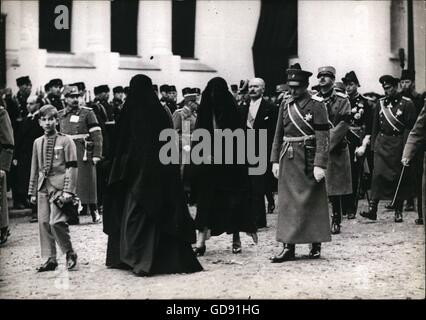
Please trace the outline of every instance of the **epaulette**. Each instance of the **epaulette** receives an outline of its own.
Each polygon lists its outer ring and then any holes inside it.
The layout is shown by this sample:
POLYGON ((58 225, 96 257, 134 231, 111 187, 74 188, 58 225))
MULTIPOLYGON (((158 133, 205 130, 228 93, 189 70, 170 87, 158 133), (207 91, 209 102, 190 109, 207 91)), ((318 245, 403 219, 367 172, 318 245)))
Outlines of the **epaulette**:
POLYGON ((94 110, 92 108, 84 106, 81 106, 81 109, 92 110, 94 110))
POLYGON ((64 133, 60 132, 56 133, 61 136, 66 136, 64 133))
POLYGON ((383 97, 378 99, 381 101, 384 101, 386 98, 387 97, 383 97))
POLYGON ((341 97, 344 98, 348 98, 348 96, 346 94, 336 91, 335 92, 336 95, 341 97))
POLYGON ((325 101, 324 100, 323 98, 316 95, 312 95, 311 98, 316 101, 321 102, 325 101))
POLYGON ((409 101, 412 101, 410 98, 403 96, 402 95, 402 99, 409 101))
POLYGON ((0 105, 0 110, 5 109, 4 107, 0 105))

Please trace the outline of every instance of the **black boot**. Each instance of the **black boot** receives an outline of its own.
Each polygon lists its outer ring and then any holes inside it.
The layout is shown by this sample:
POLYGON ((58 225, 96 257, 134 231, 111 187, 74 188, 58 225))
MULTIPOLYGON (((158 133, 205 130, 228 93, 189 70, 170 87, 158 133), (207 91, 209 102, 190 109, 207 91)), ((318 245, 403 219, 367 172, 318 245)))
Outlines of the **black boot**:
POLYGON ((340 234, 340 230, 341 228, 340 223, 341 225, 340 216, 338 214, 334 213, 332 218, 331 231, 331 232, 333 235, 340 234))
POLYGON ((406 205, 404 209, 404 211, 412 211, 416 210, 414 208, 414 200, 412 197, 410 200, 409 198, 406 202, 406 205))
POLYGON ((398 209, 396 209, 395 212, 395 216, 394 220, 396 223, 400 223, 403 222, 402 210, 398 209))
POLYGON ((312 243, 312 247, 309 254, 309 258, 312 259, 316 259, 320 258, 321 250, 321 243, 312 243))
POLYGON ((371 202, 370 200, 369 208, 368 212, 361 212, 360 215, 365 218, 372 220, 377 220, 377 211, 378 201, 372 200, 371 202))
POLYGON ((284 244, 284 246, 283 250, 279 254, 275 256, 270 259, 272 263, 281 263, 286 261, 290 261, 295 259, 295 244, 284 244))

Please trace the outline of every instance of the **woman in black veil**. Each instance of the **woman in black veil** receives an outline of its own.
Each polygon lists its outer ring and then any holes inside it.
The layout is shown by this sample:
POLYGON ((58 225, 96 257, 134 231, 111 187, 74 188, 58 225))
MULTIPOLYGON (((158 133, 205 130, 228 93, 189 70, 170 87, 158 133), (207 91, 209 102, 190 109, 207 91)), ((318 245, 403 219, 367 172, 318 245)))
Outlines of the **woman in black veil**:
MULTIPOLYGON (((222 147, 222 164, 204 164, 193 166, 195 181, 195 186, 197 190, 197 212, 195 220, 198 235, 195 251, 198 257, 204 255, 206 248, 205 242, 209 231, 212 236, 216 236, 225 232, 233 235, 233 253, 241 253, 241 244, 239 236, 240 230, 252 236, 253 240, 257 244, 255 218, 250 216, 248 195, 249 191, 248 168, 246 164, 237 164, 237 146, 234 140, 233 147, 233 164, 224 164, 225 147, 222 147)), ((231 131, 243 128, 235 100, 229 90, 226 82, 223 78, 215 77, 209 81, 202 94, 195 129, 205 129, 210 133, 212 148, 211 158, 213 163, 215 156, 213 145, 215 129, 231 129, 231 131)))
POLYGON ((117 126, 112 165, 104 209, 104 231, 108 236, 106 265, 113 268, 132 269, 136 275, 147 275, 173 273, 189 273, 203 270, 191 248, 191 243, 195 242, 195 229, 186 204, 184 192, 180 179, 179 165, 163 165, 159 159, 159 151, 166 142, 159 141, 160 132, 164 129, 172 128, 169 117, 153 91, 151 78, 140 74, 131 78, 129 92, 117 126))

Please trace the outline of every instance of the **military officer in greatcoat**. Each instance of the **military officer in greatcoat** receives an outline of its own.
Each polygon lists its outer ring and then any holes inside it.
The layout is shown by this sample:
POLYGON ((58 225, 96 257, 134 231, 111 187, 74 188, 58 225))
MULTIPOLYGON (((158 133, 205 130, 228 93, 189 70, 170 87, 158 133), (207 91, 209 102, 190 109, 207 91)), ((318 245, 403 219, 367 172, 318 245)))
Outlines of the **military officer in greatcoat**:
POLYGON ((372 181, 372 186, 371 199, 368 212, 361 213, 362 216, 371 220, 377 220, 377 209, 379 200, 392 200, 395 208, 395 216, 394 221, 398 223, 403 221, 402 211, 403 201, 413 196, 415 191, 414 189, 412 167, 407 167, 403 169, 401 162, 402 152, 409 133, 413 126, 416 120, 416 111, 413 103, 409 98, 401 96, 397 90, 399 80, 390 75, 385 75, 379 78, 385 93, 385 97, 378 100, 374 113, 372 132, 371 145, 374 152, 374 167, 372 181))
POLYGON ((3 106, 0 106, 0 245, 6 242, 10 234, 9 225, 9 216, 7 198, 7 191, 6 172, 8 172, 10 168, 12 160, 14 148, 14 142, 13 131, 10 119, 8 113, 3 106))
POLYGON ((101 128, 94 112, 91 108, 79 106, 82 99, 76 86, 70 86, 65 88, 64 93, 66 105, 65 109, 58 112, 59 120, 60 132, 71 136, 75 143, 77 148, 78 177, 77 182, 77 195, 81 201, 85 211, 89 208, 94 223, 100 223, 101 221, 97 206, 97 187, 96 164, 101 160, 102 154, 102 144, 103 142, 101 128))
POLYGON ((191 184, 191 179, 190 175, 191 171, 190 160, 191 134, 194 130, 197 117, 197 111, 198 105, 196 102, 197 93, 192 89, 188 87, 183 90, 184 103, 182 107, 174 112, 172 117, 174 130, 175 129, 179 136, 179 143, 181 171, 185 192, 187 196, 188 203, 192 204, 196 201, 193 193, 194 189, 191 184))
MULTIPOLYGON (((424 147, 426 143, 426 100, 424 100, 424 106, 419 115, 415 124, 408 137, 406 144, 404 148, 402 159, 401 161, 404 166, 409 166, 411 162, 415 157, 418 152, 423 158, 423 167, 422 190, 424 196, 426 193, 426 151, 424 147)), ((424 225, 424 215, 426 211, 426 199, 425 195, 422 199, 422 214, 414 222, 419 225, 424 225)))
POLYGON ((348 131, 347 138, 349 149, 351 166, 352 186, 352 193, 348 195, 344 195, 342 199, 344 208, 342 212, 347 213, 349 219, 355 219, 358 203, 360 186, 364 165, 365 157, 369 149, 368 147, 370 142, 372 124, 373 110, 372 102, 357 91, 360 86, 359 81, 354 71, 349 71, 342 80, 345 86, 351 106, 350 126, 348 131))
MULTIPOLYGON (((13 129, 14 141, 16 141, 18 136, 19 136, 22 128, 22 124, 28 113, 27 106, 27 99, 31 94, 32 88, 32 84, 31 80, 29 76, 24 76, 16 79, 16 83, 19 89, 16 95, 12 95, 12 90, 6 90, 5 94, 4 103, 13 129)), ((8 175, 8 187, 11 186, 14 190, 17 185, 19 172, 17 170, 16 166, 12 166, 8 175)), ((13 194, 13 207, 17 209, 22 209, 26 207, 26 203, 22 201, 19 197, 13 194)))
POLYGON ((285 100, 280 107, 271 156, 273 174, 278 180, 278 206, 277 241, 284 243, 284 248, 281 253, 271 258, 273 264, 295 259, 295 244, 312 243, 312 247, 308 257, 314 259, 320 257, 321 243, 331 241, 330 225, 325 177, 325 171, 327 167, 329 155, 329 128, 327 111, 323 104, 323 98, 310 95, 308 91, 309 79, 311 72, 300 70, 288 69, 288 83, 290 87, 291 97, 285 100))
POLYGON ((327 186, 327 190, 332 207, 332 234, 339 234, 340 232, 342 215, 343 211, 342 204, 342 196, 352 194, 352 184, 351 173, 350 156, 346 138, 346 134, 348 133, 351 115, 351 110, 349 101, 346 95, 334 90, 334 84, 336 71, 334 67, 330 66, 326 66, 318 68, 318 75, 320 90, 316 96, 323 98, 325 106, 328 112, 330 128, 330 156, 327 169, 327 176, 326 180, 327 186))

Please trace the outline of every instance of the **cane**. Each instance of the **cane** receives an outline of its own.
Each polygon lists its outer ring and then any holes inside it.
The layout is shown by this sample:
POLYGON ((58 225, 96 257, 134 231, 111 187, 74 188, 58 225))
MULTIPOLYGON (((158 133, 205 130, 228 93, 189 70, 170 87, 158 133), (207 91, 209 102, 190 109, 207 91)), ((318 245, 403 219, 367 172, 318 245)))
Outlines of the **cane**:
POLYGON ((396 197, 397 197, 400 186, 400 184, 401 184, 405 169, 405 166, 403 166, 402 169, 399 179, 397 187, 392 201, 391 206, 394 207, 395 205, 396 197))

